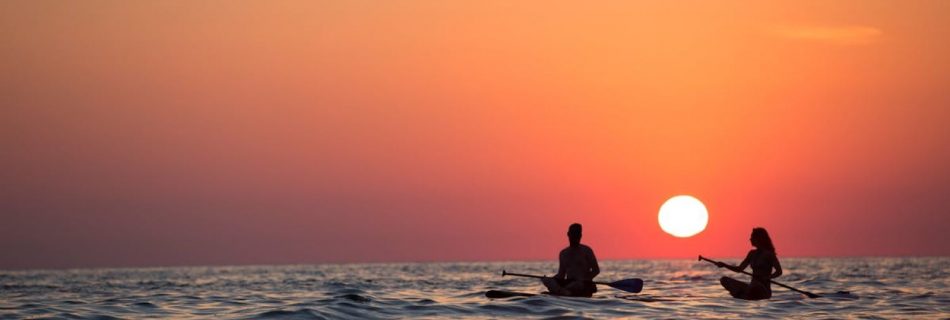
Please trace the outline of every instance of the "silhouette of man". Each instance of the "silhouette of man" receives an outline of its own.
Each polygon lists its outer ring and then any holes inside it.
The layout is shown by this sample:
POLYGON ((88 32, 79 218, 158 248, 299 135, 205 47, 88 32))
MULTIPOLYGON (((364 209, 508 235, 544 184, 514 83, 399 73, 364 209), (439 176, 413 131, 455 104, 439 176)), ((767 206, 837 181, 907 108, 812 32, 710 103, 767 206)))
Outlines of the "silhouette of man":
POLYGON ((582 225, 575 223, 569 226, 567 234, 569 241, 569 246, 561 251, 559 255, 559 266, 557 274, 550 278, 547 277, 540 279, 550 292, 557 295, 590 297, 596 290, 596 286, 592 281, 600 272, 597 260, 592 249, 589 247, 580 243, 582 235, 582 225))

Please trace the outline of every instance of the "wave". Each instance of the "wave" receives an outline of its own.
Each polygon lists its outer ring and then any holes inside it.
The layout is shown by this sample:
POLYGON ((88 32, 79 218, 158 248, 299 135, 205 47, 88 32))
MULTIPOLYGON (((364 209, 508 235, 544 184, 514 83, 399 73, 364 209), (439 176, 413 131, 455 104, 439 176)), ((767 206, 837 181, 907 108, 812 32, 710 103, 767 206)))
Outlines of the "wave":
POLYGON ((950 258, 788 259, 782 260, 787 274, 779 280, 788 285, 823 295, 815 300, 774 285, 772 300, 748 301, 733 299, 718 285, 719 276, 734 274, 694 261, 662 260, 604 261, 599 279, 606 281, 635 277, 646 279, 643 293, 631 294, 603 286, 593 298, 568 298, 543 295, 505 299, 486 299, 483 294, 490 289, 537 293, 544 289, 536 279, 501 277, 497 272, 503 269, 549 275, 557 266, 552 262, 515 262, 428 264, 380 264, 253 267, 127 269, 11 272, 2 274, 0 296, 0 318, 116 319, 153 317, 185 319, 393 319, 423 317, 434 318, 535 318, 547 319, 610 318, 756 318, 898 317, 944 318, 949 311, 950 258))

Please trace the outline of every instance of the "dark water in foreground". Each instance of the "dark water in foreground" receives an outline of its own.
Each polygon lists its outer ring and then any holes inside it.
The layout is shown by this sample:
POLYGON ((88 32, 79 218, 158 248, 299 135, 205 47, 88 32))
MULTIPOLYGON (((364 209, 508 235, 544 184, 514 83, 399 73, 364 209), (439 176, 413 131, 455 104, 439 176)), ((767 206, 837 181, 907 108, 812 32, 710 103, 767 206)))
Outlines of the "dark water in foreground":
POLYGON ((493 300, 482 296, 488 288, 539 293, 541 286, 533 279, 499 277, 502 269, 527 273, 554 273, 554 262, 524 262, 276 266, 69 270, 61 271, 0 271, 0 319, 39 318, 242 318, 265 319, 414 318, 727 318, 950 318, 950 257, 934 258, 782 259, 787 274, 779 280, 800 289, 830 296, 814 300, 773 285, 774 296, 772 300, 754 302, 732 299, 718 286, 718 278, 729 273, 706 263, 683 260, 606 261, 602 263, 603 274, 597 279, 606 281, 637 277, 647 280, 643 292, 633 296, 603 286, 593 299, 542 296, 493 300), (836 294, 848 290, 852 294, 836 294))

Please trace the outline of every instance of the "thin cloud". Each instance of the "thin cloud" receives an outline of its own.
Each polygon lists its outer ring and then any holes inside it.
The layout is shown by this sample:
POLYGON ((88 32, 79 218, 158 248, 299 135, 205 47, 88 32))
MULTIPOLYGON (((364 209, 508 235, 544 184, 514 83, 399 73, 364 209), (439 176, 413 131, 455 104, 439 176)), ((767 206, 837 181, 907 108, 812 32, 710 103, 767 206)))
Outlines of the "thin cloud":
POLYGON ((879 39, 882 34, 881 30, 873 27, 865 26, 778 26, 771 29, 770 33, 780 37, 798 40, 822 42, 841 45, 863 45, 870 44, 879 39))

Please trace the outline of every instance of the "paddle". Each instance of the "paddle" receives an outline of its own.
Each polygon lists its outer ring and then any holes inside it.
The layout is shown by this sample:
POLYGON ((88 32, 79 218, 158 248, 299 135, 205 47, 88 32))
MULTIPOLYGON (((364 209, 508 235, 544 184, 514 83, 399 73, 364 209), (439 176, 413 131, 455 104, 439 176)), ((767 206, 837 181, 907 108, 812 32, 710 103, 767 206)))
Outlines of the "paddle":
MULTIPOLYGON (((816 298, 821 296, 816 294, 800 290, 778 282, 770 279, 770 282, 777 285, 791 290, 797 292, 804 294, 810 298, 816 298)), ((700 255, 698 257, 698 261, 702 261, 704 260, 711 263, 716 264, 720 263, 720 262, 706 258, 700 255)), ((743 270, 739 272, 752 276, 752 274, 743 270)))
MULTIPOLYGON (((609 282, 592 281, 593 283, 598 284, 610 286, 610 287, 624 291, 634 293, 638 293, 642 290, 643 284, 643 279, 633 278, 631 279, 626 279, 607 283, 609 282)), ((503 269, 502 276, 507 276, 507 275, 524 277, 537 278, 546 278, 542 276, 524 274, 514 273, 509 273, 504 270, 503 269)))

